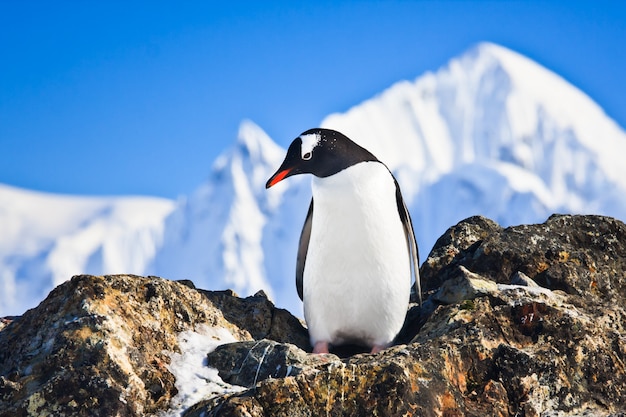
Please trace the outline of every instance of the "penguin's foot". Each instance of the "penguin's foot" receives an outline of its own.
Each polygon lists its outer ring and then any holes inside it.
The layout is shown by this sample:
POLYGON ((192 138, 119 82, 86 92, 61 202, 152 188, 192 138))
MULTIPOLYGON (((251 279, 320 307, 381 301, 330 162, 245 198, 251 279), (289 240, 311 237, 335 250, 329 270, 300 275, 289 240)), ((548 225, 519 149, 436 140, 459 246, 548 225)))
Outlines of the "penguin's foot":
POLYGON ((320 341, 316 342, 313 348, 313 353, 318 354, 330 353, 329 352, 329 346, 328 342, 324 341, 320 341))
POLYGON ((387 345, 374 345, 370 353, 372 354, 376 354, 380 352, 388 347, 387 345))

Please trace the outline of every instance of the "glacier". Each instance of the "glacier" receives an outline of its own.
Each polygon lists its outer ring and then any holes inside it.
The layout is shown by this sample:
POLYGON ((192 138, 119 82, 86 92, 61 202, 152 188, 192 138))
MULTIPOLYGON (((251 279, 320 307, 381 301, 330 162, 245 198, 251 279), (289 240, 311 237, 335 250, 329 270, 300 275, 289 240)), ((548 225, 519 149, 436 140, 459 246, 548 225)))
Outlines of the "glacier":
MULTIPOLYGON (((439 236, 449 227, 468 216, 480 214, 493 219, 504 226, 544 221, 551 213, 603 214, 626 220, 626 165, 621 160, 626 153, 626 133, 589 97, 561 77, 520 54, 492 43, 478 44, 437 71, 427 73, 412 81, 401 81, 343 113, 328 115, 319 126, 341 131, 383 160, 397 177, 412 216, 422 261, 439 236)), ((5 186, 0 186, 0 225, 3 235, 0 245, 0 315, 20 314, 40 301, 51 288, 76 273, 129 273, 158 275, 170 279, 189 279, 202 289, 231 289, 244 296, 263 290, 279 305, 301 316, 301 304, 295 289, 295 259, 300 231, 310 199, 310 178, 296 175, 266 191, 264 183, 280 164, 285 153, 258 125, 244 119, 233 146, 214 161, 208 179, 192 193, 173 202, 161 199, 76 197, 44 195, 5 186)), ((294 138, 279 138, 286 145, 294 138)))

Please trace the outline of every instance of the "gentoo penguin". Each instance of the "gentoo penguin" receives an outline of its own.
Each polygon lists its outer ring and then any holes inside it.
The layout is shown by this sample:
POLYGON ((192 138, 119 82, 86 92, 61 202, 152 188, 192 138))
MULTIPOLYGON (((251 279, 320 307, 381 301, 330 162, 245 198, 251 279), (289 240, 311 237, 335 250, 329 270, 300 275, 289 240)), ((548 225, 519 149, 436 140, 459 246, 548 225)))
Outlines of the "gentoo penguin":
POLYGON ((291 175, 312 173, 312 198, 301 235, 297 257, 296 284, 298 294, 304 304, 304 313, 314 353, 328 353, 329 345, 356 344, 371 347, 371 352, 376 353, 389 346, 403 325, 409 302, 412 270, 415 276, 416 290, 420 294, 418 251, 411 220, 396 180, 387 167, 368 151, 337 131, 317 128, 304 132, 291 143, 283 163, 267 182, 267 189, 291 175))

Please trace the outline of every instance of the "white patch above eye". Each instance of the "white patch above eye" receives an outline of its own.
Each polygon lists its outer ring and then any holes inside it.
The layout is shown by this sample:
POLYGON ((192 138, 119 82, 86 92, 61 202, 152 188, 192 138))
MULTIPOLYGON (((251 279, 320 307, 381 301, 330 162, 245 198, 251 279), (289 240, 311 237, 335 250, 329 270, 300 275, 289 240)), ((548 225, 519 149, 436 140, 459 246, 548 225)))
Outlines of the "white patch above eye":
POLYGON ((320 143, 321 139, 321 135, 316 133, 308 134, 300 136, 301 141, 302 139, 301 152, 301 157, 306 160, 310 159, 314 148, 320 143))

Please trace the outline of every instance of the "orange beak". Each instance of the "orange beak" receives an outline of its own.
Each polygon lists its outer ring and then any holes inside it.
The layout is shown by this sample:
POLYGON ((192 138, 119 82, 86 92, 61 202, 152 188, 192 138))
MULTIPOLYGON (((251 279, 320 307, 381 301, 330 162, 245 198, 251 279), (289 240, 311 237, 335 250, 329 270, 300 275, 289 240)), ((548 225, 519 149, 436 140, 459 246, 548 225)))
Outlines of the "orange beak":
POLYGON ((292 170, 291 168, 288 168, 277 172, 270 178, 266 184, 266 188, 269 188, 273 186, 287 177, 292 170))

